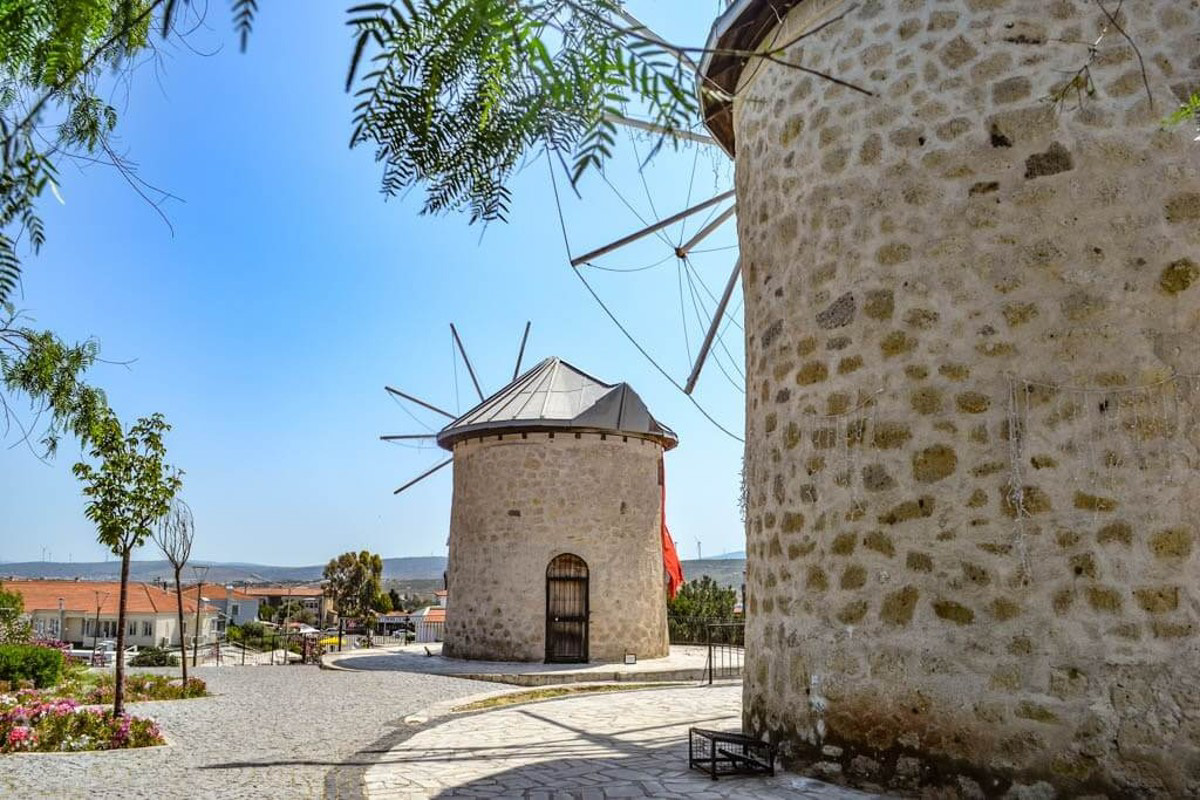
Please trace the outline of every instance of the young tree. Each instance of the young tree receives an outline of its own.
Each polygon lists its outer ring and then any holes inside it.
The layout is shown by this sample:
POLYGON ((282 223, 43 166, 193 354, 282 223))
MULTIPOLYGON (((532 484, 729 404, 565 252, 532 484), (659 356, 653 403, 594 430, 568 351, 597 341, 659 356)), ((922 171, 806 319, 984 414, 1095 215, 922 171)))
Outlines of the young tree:
POLYGON ((310 610, 304 607, 300 600, 287 600, 278 606, 274 611, 273 621, 280 624, 291 622, 311 625, 317 622, 316 615, 310 610))
POLYGON ((93 432, 88 452, 97 465, 79 461, 72 470, 83 485, 83 494, 88 498, 84 514, 97 526, 99 542, 121 558, 114 707, 114 715, 122 714, 124 707, 124 652, 128 585, 131 553, 152 535, 154 524, 169 511, 171 502, 182 485, 181 472, 164 463, 165 451, 163 436, 171 427, 158 412, 148 418, 141 418, 126 431, 110 409, 93 432))
POLYGON ((364 550, 358 553, 347 552, 329 561, 324 571, 328 593, 335 603, 339 616, 339 638, 344 627, 344 618, 349 617, 361 618, 369 630, 373 630, 375 613, 390 610, 390 601, 382 586, 383 561, 380 556, 364 550))
POLYGON ((401 596, 395 588, 388 589, 388 596, 390 601, 391 607, 388 611, 397 611, 403 609, 403 604, 401 596))
POLYGON ((737 594, 733 589, 720 586, 709 576, 705 575, 684 583, 675 597, 668 601, 668 622, 672 642, 703 642, 709 640, 710 632, 709 623, 732 621, 737 594))
POLYGON ((5 431, 15 428, 27 444, 39 438, 42 451, 39 455, 46 457, 54 455, 60 436, 66 434, 74 435, 85 443, 108 407, 103 392, 85 383, 81 376, 95 361, 100 350, 93 339, 71 346, 49 331, 40 331, 26 325, 10 303, 0 306, 0 383, 4 390, 0 395, 0 407, 5 431), (11 402, 18 396, 24 396, 29 402, 30 423, 26 424, 11 402), (40 422, 40 430, 32 427, 40 422))
POLYGON ((736 590, 718 585, 710 576, 705 575, 684 583, 676 597, 668 602, 668 613, 674 617, 719 620, 732 619, 736 600, 736 590))
MULTIPOLYGON (((169 511, 160 518, 152 535, 154 540, 173 569, 177 599, 178 627, 180 639, 182 678, 186 685, 187 679, 187 656, 184 635, 184 609, 181 574, 190 557, 194 535, 194 519, 189 506, 181 498, 175 498, 171 501, 169 511)), ((201 600, 197 591, 197 604, 201 600)))
POLYGON ((18 592, 4 590, 0 583, 0 644, 11 644, 28 642, 32 637, 32 631, 29 623, 24 614, 23 596, 18 592))

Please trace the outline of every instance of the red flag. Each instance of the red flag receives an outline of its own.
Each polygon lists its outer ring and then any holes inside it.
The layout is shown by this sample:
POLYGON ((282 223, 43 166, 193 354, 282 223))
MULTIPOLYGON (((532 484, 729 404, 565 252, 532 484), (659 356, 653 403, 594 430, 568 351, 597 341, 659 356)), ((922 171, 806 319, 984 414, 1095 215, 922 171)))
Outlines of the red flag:
POLYGON ((665 486, 665 468, 663 463, 660 459, 660 480, 662 503, 661 524, 661 532, 664 568, 668 577, 668 591, 670 598, 674 598, 684 581, 683 569, 667 526, 666 519, 665 486))

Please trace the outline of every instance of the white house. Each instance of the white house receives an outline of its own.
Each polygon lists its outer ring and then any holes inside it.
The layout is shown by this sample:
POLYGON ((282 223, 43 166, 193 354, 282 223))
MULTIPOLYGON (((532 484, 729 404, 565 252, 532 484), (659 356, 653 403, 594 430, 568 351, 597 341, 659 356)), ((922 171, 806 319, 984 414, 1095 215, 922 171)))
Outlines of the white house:
MULTIPOLYGON (((80 649, 91 648, 95 642, 116 638, 120 582, 45 580, 13 580, 2 584, 5 590, 18 592, 22 597, 25 611, 37 635, 65 641, 80 649)), ((151 584, 131 582, 127 586, 126 623, 126 646, 179 646, 177 599, 175 593, 151 584)), ((200 609, 200 643, 210 640, 215 633, 217 609, 205 603, 200 609)), ((189 637, 196 624, 195 598, 184 595, 184 635, 189 637)))

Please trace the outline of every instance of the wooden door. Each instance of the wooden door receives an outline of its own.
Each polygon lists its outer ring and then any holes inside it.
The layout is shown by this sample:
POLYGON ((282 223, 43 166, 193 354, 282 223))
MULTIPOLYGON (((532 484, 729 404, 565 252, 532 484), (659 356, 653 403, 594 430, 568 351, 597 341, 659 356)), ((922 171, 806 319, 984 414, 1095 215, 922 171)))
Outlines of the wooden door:
POLYGON ((586 562, 572 554, 563 554, 554 558, 547 567, 546 578, 546 663, 578 663, 588 661, 588 627, 589 605, 588 570, 586 562))

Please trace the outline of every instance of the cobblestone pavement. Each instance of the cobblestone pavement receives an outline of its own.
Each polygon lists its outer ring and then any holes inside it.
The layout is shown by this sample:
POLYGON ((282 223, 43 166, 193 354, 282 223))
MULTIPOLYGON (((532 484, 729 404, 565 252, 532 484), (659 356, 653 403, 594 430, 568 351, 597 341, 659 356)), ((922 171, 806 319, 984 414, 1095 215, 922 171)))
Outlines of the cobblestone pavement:
POLYGON ((740 727, 741 685, 685 687, 587 695, 452 717, 389 747, 365 773, 365 791, 370 800, 416 800, 426 798, 481 797, 599 800, 636 797, 708 799, 728 798, 806 798, 810 800, 847 800, 871 796, 793 775, 778 774, 775 778, 729 777, 716 781, 687 768, 687 730, 691 726, 736 730, 740 727))
POLYGON ((708 649, 701 646, 672 646, 667 658, 642 660, 632 665, 609 663, 567 664, 550 664, 531 662, 493 662, 457 659, 441 657, 441 643, 428 643, 378 649, 325 654, 325 663, 342 669, 417 672, 525 685, 546 685, 574 682, 658 680, 662 681, 699 680, 704 674, 708 649))
POLYGON ((99 800, 106 798, 200 799, 215 798, 320 798, 326 793, 327 781, 347 775, 361 784, 361 766, 355 775, 353 766, 390 725, 430 704, 487 691, 488 685, 447 677, 395 672, 344 672, 303 666, 199 668, 194 673, 206 680, 215 696, 183 701, 129 704, 132 714, 157 718, 168 738, 170 746, 113 752, 68 754, 25 754, 0 756, 0 798, 59 798, 99 800))

